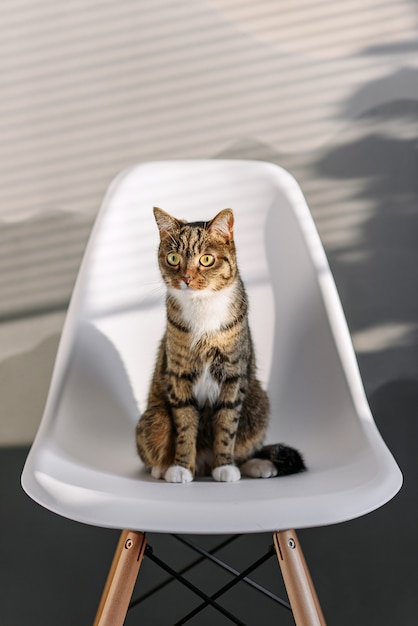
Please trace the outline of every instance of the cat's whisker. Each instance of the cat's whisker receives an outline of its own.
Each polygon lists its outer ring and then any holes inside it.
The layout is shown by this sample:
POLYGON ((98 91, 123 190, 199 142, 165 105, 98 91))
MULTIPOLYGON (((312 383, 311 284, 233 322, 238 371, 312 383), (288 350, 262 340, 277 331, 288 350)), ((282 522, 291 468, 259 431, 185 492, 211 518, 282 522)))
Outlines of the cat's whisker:
POLYGON ((165 301, 166 296, 166 292, 165 288, 163 284, 159 282, 154 282, 152 283, 144 284, 145 289, 142 295, 138 300, 138 305, 141 306, 145 305, 151 302, 158 302, 163 305, 165 301))

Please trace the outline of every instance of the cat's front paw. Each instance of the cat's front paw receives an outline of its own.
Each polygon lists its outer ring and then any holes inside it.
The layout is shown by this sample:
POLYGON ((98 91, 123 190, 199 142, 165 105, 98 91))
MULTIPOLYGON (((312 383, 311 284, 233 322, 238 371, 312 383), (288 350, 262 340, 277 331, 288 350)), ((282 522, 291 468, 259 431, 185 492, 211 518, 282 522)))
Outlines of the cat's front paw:
POLYGON ((261 459, 255 458, 247 461, 240 466, 241 471, 243 475, 250 477, 257 478, 268 478, 273 477, 278 475, 278 471, 274 464, 270 460, 266 459, 261 459))
POLYGON ((224 465, 213 468, 212 475, 215 481, 222 482, 235 482, 241 479, 241 474, 239 468, 233 465, 224 465))
POLYGON ((167 470, 164 475, 165 481, 173 483, 185 483, 193 481, 193 476, 191 472, 187 468, 177 465, 171 465, 167 470))

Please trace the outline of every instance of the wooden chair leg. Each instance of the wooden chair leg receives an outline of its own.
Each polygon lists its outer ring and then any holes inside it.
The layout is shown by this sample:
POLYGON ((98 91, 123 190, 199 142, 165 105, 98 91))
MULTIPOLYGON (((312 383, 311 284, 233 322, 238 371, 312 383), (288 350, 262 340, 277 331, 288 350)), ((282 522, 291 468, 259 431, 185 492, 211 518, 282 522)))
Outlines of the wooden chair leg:
POLYGON ((274 543, 275 547, 293 614, 295 620, 296 626, 326 626, 320 605, 298 540, 294 530, 287 530, 274 533, 274 543))
POLYGON ((146 546, 145 534, 140 532, 124 530, 121 534, 103 592, 94 623, 94 626, 122 626, 124 622, 146 546))

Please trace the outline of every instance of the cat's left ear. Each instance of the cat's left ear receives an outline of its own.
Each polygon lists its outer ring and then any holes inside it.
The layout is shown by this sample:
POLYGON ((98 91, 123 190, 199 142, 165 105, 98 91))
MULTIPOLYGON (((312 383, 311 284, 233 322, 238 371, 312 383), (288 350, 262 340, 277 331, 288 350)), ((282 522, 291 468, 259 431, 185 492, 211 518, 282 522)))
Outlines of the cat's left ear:
POLYGON ((233 238, 233 234, 234 218, 233 211, 228 208, 219 212, 209 223, 207 227, 209 231, 216 232, 224 238, 226 243, 232 242, 233 238))
POLYGON ((163 241, 163 239, 171 238, 180 231, 181 226, 183 222, 175 218, 169 214, 158 207, 154 207, 153 211, 154 215, 158 228, 160 232, 160 237, 163 241))

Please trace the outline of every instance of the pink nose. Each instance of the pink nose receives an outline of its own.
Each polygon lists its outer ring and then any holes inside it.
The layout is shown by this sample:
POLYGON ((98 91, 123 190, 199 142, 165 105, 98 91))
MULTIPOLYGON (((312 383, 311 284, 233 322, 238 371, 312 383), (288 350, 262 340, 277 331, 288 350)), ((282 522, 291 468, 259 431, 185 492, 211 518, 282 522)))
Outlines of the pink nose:
POLYGON ((192 278, 193 277, 185 275, 187 276, 182 276, 183 282, 188 286, 192 280, 192 278))

